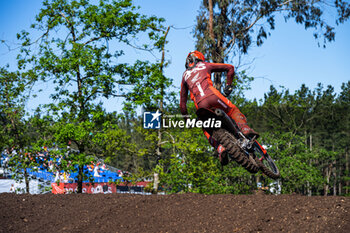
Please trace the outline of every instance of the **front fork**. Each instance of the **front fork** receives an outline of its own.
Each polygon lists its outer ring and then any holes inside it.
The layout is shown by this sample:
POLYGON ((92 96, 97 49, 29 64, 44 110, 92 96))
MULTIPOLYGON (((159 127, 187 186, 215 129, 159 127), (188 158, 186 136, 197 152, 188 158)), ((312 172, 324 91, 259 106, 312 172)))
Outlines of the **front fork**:
POLYGON ((260 148, 263 153, 263 154, 259 160, 262 161, 267 153, 267 151, 260 145, 258 141, 256 141, 256 136, 255 136, 251 139, 248 138, 243 135, 243 133, 239 132, 241 139, 239 140, 241 148, 247 151, 248 153, 253 152, 254 148, 254 144, 256 143, 259 148, 260 148))
POLYGON ((259 147, 263 153, 263 155, 261 156, 262 157, 258 159, 261 161, 264 159, 265 159, 265 158, 267 154, 267 152, 264 147, 260 145, 258 141, 253 142, 256 143, 259 147))
POLYGON ((239 141, 240 143, 241 148, 248 151, 251 151, 255 142, 256 136, 255 136, 251 139, 247 138, 242 132, 238 132, 238 133, 240 137, 239 141))

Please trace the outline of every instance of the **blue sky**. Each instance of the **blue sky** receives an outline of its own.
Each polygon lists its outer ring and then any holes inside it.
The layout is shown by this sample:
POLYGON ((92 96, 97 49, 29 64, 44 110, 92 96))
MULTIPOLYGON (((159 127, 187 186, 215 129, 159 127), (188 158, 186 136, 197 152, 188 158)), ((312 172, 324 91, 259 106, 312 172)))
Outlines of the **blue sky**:
MULTIPOLYGON (((328 43, 326 49, 318 47, 311 30, 306 31, 303 26, 297 25, 292 21, 285 23, 280 16, 277 21, 276 28, 261 47, 255 47, 250 50, 247 60, 255 59, 247 73, 256 78, 252 85, 252 89, 246 92, 246 97, 250 99, 256 98, 260 99, 268 91, 271 84, 277 87, 281 85, 289 89, 293 92, 304 83, 313 90, 320 81, 324 86, 332 85, 339 94, 341 83, 350 80, 349 70, 350 62, 350 21, 336 28, 336 38, 334 42, 328 43)), ((185 59, 189 51, 194 50, 195 42, 192 32, 201 1, 197 0, 179 0, 175 1, 153 0, 135 0, 136 5, 141 5, 140 13, 165 17, 167 25, 171 25, 178 29, 172 28, 168 37, 169 43, 167 57, 171 63, 164 73, 173 80, 176 87, 180 86, 181 78, 184 68, 185 59)), ((0 0, 0 39, 4 39, 10 44, 15 42, 16 33, 29 28, 41 6, 41 0, 0 0)), ((0 45, 0 66, 7 64, 14 65, 16 52, 8 52, 5 46, 0 45)), ((44 86, 39 87, 48 90, 40 94, 41 98, 33 100, 28 103, 28 108, 32 109, 39 103, 47 102, 50 86, 44 86)), ((116 100, 106 101, 105 105, 109 111, 117 110, 123 99, 116 100)), ((137 57, 139 52, 135 51, 129 55, 137 57)), ((332 16, 330 12, 328 16, 331 20, 332 16)))

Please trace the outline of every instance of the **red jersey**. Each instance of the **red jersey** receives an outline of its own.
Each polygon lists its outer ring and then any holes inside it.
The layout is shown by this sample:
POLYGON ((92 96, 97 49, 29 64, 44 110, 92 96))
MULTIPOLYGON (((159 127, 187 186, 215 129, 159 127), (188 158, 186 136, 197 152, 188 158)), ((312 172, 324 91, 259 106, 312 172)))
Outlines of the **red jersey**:
POLYGON ((213 86, 211 78, 211 72, 227 72, 227 76, 226 85, 231 85, 233 80, 234 74, 234 66, 227 64, 219 63, 215 63, 199 62, 194 68, 186 70, 183 75, 182 80, 181 86, 180 101, 180 110, 183 115, 187 115, 187 109, 186 102, 187 104, 188 89, 190 92, 191 98, 195 103, 197 105, 202 101, 208 97, 216 94, 217 90, 213 86))

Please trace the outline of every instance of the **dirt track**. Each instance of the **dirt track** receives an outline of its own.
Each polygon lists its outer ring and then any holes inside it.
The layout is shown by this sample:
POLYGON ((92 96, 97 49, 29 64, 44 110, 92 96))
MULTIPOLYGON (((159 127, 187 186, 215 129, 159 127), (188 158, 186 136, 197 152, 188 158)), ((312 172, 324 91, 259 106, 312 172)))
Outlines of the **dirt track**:
POLYGON ((0 232, 149 232, 281 232, 350 232, 350 197, 309 197, 294 195, 221 195, 180 194, 174 195, 156 195, 148 196, 125 194, 82 194, 60 195, 47 194, 43 195, 28 195, 0 194, 0 232))

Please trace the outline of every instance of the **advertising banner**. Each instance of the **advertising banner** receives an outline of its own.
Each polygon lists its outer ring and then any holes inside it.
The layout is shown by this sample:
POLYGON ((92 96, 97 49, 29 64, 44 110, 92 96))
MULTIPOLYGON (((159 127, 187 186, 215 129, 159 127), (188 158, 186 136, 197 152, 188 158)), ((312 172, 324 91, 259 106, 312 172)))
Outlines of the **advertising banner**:
MULTIPOLYGON (((83 183, 83 188, 82 192, 85 193, 93 194, 100 193, 108 193, 127 192, 143 192, 143 188, 150 182, 139 182, 133 185, 129 183, 128 185, 123 184, 119 184, 117 187, 114 183, 103 182, 101 183, 93 183, 95 184, 87 183, 83 183)), ((77 183, 52 183, 52 193, 57 194, 63 194, 76 192, 78 187, 77 183)))

